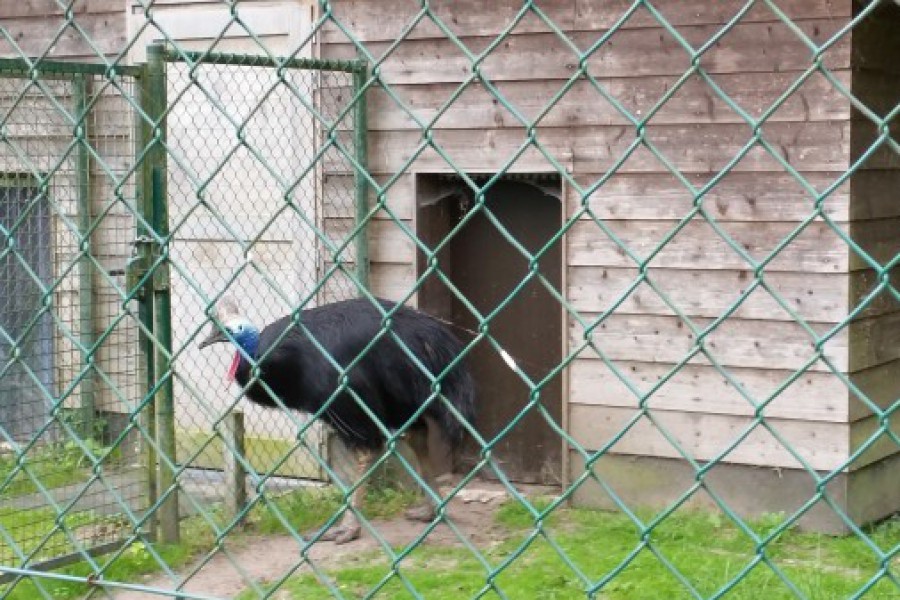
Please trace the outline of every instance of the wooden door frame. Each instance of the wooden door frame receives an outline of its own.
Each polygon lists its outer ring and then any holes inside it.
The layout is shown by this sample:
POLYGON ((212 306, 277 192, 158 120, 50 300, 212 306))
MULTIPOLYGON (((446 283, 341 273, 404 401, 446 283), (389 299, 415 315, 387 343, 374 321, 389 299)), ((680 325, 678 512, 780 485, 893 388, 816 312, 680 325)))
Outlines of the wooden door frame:
MULTIPOLYGON (((407 172, 412 178, 412 230, 418 238, 420 234, 419 221, 420 178, 434 176, 459 176, 459 171, 449 167, 439 169, 411 170, 407 172)), ((556 169, 531 170, 511 168, 505 172, 510 175, 551 175, 559 178, 560 188, 560 217, 559 228, 563 229, 568 217, 568 190, 567 179, 556 169)), ((564 432, 569 433, 570 391, 570 369, 566 368, 561 374, 561 397, 560 426, 564 432)), ((567 237, 565 233, 561 241, 561 255, 560 294, 567 299, 569 262, 567 237)), ((564 439, 559 441, 562 448, 560 460, 561 480, 562 489, 568 488, 570 481, 569 470, 570 466, 569 446, 564 439)), ((561 354, 564 361, 568 355, 571 320, 567 311, 563 309, 561 313, 561 354)), ((476 175, 496 175, 496 169, 478 168, 480 169, 466 169, 465 172, 476 175)), ((418 258, 413 263, 416 280, 421 276, 418 258)), ((415 308, 419 308, 419 295, 417 291, 413 304, 415 308)), ((565 166, 566 174, 571 174, 573 170, 571 163, 565 166)))

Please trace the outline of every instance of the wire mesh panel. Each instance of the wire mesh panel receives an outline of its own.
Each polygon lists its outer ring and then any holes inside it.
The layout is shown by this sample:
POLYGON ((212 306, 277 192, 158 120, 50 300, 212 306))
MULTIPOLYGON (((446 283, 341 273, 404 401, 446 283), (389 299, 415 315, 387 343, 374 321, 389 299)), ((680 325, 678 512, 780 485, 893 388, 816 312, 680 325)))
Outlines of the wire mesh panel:
MULTIPOLYGON (((221 502, 226 493, 222 479, 225 459, 230 452, 220 437, 224 417, 235 408, 236 397, 227 373, 234 353, 223 347, 214 352, 197 350, 197 333, 210 306, 209 299, 225 295, 240 304, 254 323, 270 323, 300 305, 310 307, 359 295, 355 285, 340 274, 354 271, 353 247, 336 255, 332 249, 347 245, 356 214, 356 199, 352 163, 354 151, 353 73, 297 65, 279 69, 260 60, 172 53, 166 70, 168 190, 171 240, 174 350, 178 356, 175 392, 178 457, 207 490, 192 497, 221 502), (325 275, 338 261, 343 270, 333 277, 325 275)), ((326 433, 318 424, 298 437, 298 430, 309 416, 288 414, 244 402, 237 407, 245 413, 245 460, 260 474, 294 480, 294 485, 318 484, 328 479, 322 464, 327 454, 326 433)), ((184 514, 194 512, 188 502, 184 514)))
POLYGON ((0 223, 3 235, 0 323, 3 373, 0 377, 0 532, 0 561, 6 565, 53 563, 84 558, 82 554, 121 542, 132 530, 123 514, 135 514, 146 508, 147 477, 138 436, 130 425, 139 404, 137 336, 135 321, 123 314, 124 268, 134 231, 134 111, 125 98, 134 93, 134 78, 116 78, 113 86, 106 78, 76 71, 58 73, 36 83, 25 70, 4 63, 0 86, 0 111, 3 135, 0 151, 0 223))
POLYGON ((2 311, 3 327, 11 341, 5 348, 3 363, 12 365, 4 379, 3 404, 4 427, 13 439, 27 439, 47 417, 47 411, 39 388, 50 389, 52 384, 53 364, 52 324, 47 313, 41 314, 41 284, 47 285, 51 278, 51 232, 46 203, 39 201, 37 189, 28 177, 14 175, 4 182, 0 219, 8 231, 16 224, 17 242, 22 248, 18 254, 6 253, 2 273, 4 305, 2 311), (13 361, 11 355, 14 347, 19 349, 21 361, 13 361), (38 381, 33 384, 28 373, 34 373, 38 381), (38 314, 37 323, 31 323, 35 318, 38 314), (31 278, 33 272, 37 280, 31 278))

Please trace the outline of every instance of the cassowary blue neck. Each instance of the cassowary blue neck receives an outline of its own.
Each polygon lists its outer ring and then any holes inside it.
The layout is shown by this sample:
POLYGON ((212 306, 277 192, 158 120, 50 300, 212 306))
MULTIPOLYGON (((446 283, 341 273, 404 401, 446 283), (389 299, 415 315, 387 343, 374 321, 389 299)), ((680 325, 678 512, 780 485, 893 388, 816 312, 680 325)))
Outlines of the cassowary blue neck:
MULTIPOLYGON (((247 353, 247 356, 251 356, 256 359, 256 353, 259 349, 259 337, 257 337, 240 344, 241 350, 247 353)), ((242 354, 240 359, 245 362, 247 361, 242 354)))
MULTIPOLYGON (((255 330, 246 331, 240 338, 235 339, 241 349, 249 356, 255 358, 257 357, 259 342, 259 333, 255 330)), ((243 356, 241 360, 245 360, 243 356)))
POLYGON ((229 329, 235 343, 243 352, 238 352, 242 362, 247 362, 243 353, 250 357, 256 358, 259 345, 260 333, 258 329, 250 323, 244 322, 230 326, 229 329))
POLYGON ((232 381, 243 381, 249 368, 249 363, 246 357, 256 358, 259 344, 259 331, 251 325, 242 323, 237 326, 229 328, 235 343, 238 347, 235 351, 235 355, 229 368, 227 376, 227 380, 232 381))

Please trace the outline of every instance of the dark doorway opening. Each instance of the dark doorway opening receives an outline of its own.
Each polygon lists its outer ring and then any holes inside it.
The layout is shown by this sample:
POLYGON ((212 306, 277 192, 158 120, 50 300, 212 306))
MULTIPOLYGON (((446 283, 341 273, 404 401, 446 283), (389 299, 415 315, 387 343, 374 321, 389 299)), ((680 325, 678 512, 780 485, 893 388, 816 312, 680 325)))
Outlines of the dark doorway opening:
MULTIPOLYGON (((486 440, 493 440, 515 420, 515 424, 498 439, 492 454, 508 478, 516 482, 554 484, 561 482, 562 441, 546 418, 560 425, 562 412, 562 378, 560 374, 542 382, 563 360, 563 309, 547 288, 562 290, 562 240, 548 244, 558 232, 562 224, 561 184, 557 175, 502 178, 485 192, 485 210, 477 209, 474 194, 457 176, 419 175, 417 181, 417 228, 420 239, 431 248, 438 247, 471 210, 475 213, 436 254, 441 271, 481 315, 493 315, 489 322, 489 333, 508 357, 487 340, 479 341, 467 358, 478 385, 479 401, 476 428, 486 440), (537 267, 545 282, 533 278, 517 290, 530 273, 530 258, 510 238, 532 255, 544 249, 537 267), (509 359, 535 383, 543 383, 536 392, 510 364, 509 359), (536 393, 547 415, 528 403, 536 393)), ((474 338, 480 321, 439 277, 429 275, 419 293, 419 307, 454 324, 456 333, 468 342, 474 338)), ((473 442, 454 460, 456 469, 468 469, 479 460, 481 448, 473 442)), ((428 269, 427 258, 420 252, 418 270, 420 275, 428 269)), ((474 179, 482 185, 487 177, 474 179)), ((486 469, 483 474, 489 478, 493 473, 486 469)))

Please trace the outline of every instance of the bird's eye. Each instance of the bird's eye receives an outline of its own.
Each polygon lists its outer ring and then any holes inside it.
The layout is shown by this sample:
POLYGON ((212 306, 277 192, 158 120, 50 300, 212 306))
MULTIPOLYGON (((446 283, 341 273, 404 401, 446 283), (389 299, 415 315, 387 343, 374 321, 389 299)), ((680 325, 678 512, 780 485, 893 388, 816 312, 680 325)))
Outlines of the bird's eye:
POLYGON ((243 331, 243 325, 241 324, 239 324, 234 327, 236 333, 239 333, 243 331))

